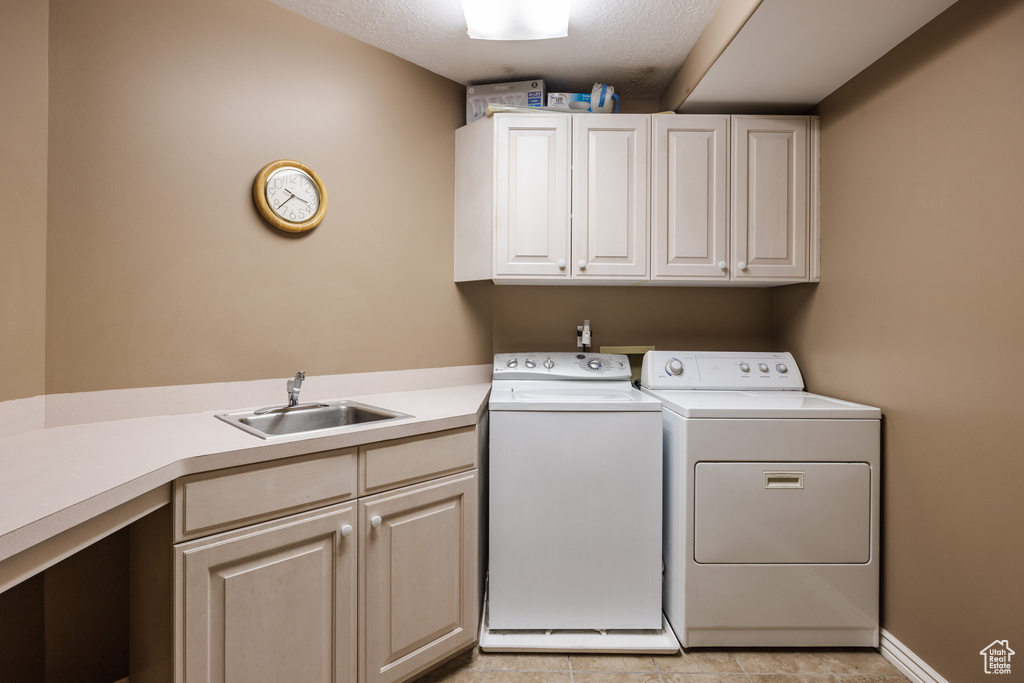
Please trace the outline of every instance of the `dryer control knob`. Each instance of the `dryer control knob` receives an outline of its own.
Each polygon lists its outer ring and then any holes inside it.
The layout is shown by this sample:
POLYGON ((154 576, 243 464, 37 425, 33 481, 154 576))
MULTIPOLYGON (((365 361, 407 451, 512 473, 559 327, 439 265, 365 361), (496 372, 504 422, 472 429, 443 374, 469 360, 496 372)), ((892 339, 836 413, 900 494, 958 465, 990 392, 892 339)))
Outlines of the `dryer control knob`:
POLYGON ((547 358, 543 363, 543 364, 545 368, 550 369, 554 367, 554 362, 551 358, 547 358))
POLYGON ((515 368, 518 364, 518 360, 515 358, 511 358, 507 363, 507 367, 511 368, 515 368))
POLYGON ((532 359, 527 359, 525 362, 525 366, 528 368, 535 368, 536 364, 535 363, 532 359))
POLYGON ((749 364, 745 363, 741 363, 739 366, 742 372, 744 373, 748 373, 750 372, 750 368, 749 364))
POLYGON ((784 364, 780 364, 782 363, 776 365, 776 367, 777 371, 781 374, 786 374, 788 371, 788 367, 784 364))
POLYGON ((591 359, 586 364, 589 369, 593 370, 597 370, 601 369, 602 365, 600 359, 591 359))
POLYGON ((682 363, 677 359, 671 359, 666 365, 666 370, 669 374, 674 376, 678 376, 682 375, 684 371, 684 367, 682 363))
POLYGON ((760 364, 759 365, 759 370, 763 373, 767 373, 769 370, 768 364, 762 363, 760 364))

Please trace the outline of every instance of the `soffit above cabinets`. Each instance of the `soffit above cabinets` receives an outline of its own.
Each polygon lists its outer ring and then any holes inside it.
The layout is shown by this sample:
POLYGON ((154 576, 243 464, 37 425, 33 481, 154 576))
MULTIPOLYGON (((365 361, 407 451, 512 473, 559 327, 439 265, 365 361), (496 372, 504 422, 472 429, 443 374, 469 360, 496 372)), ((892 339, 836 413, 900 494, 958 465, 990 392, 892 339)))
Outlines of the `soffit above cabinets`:
POLYGON ((659 0, 655 2, 629 2, 622 0, 573 0, 567 38, 530 41, 487 41, 469 39, 460 0, 269 0, 275 4, 411 62, 463 85, 544 78, 549 92, 589 92, 596 81, 610 84, 621 94, 636 97, 660 97, 722 0, 659 0))
POLYGON ((764 0, 678 110, 683 113, 804 113, 951 5, 956 0, 764 0))

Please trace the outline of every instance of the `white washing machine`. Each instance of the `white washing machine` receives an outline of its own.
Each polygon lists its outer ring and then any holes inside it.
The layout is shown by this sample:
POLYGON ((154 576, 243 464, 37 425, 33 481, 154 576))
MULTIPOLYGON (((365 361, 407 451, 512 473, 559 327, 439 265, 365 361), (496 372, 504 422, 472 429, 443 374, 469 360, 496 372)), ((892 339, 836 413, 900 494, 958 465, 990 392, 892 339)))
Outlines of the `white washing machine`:
POLYGON ((650 351, 643 357, 642 390, 662 401, 665 468, 665 612, 683 647, 724 646, 879 646, 879 539, 880 409, 807 393, 796 363, 789 353, 676 352, 650 351))
POLYGON ((662 617, 662 507, 661 402, 632 388, 626 356, 588 353, 496 354, 490 403, 489 496, 489 578, 481 649, 495 651, 630 651, 673 652, 679 647, 662 617))

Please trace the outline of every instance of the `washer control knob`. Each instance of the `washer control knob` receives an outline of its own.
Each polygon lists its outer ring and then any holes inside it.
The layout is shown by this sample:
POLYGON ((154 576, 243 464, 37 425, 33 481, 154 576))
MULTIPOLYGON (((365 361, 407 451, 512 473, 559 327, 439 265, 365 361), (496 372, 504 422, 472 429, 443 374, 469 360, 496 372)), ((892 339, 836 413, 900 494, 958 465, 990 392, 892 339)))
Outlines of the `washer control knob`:
POLYGON ((784 364, 776 364, 776 368, 778 372, 782 374, 786 374, 788 371, 788 367, 784 364))
POLYGON ((740 363, 739 367, 743 373, 748 373, 750 372, 750 368, 749 364, 745 363, 740 363))
POLYGON ((518 364, 518 360, 515 358, 511 358, 507 363, 507 367, 511 368, 515 368, 518 364))
POLYGON ((684 367, 682 363, 677 359, 671 359, 666 365, 666 370, 668 374, 674 376, 678 376, 682 375, 684 371, 684 367))
POLYGON ((586 363, 587 367, 592 370, 600 370, 602 366, 601 361, 595 358, 590 360, 586 363))
POLYGON ((547 358, 543 363, 543 364, 545 368, 550 369, 554 367, 554 362, 551 358, 547 358))
POLYGON ((760 372, 765 373, 769 372, 769 368, 767 364, 763 363, 762 363, 758 365, 760 372))
POLYGON ((534 368, 536 367, 536 363, 531 359, 527 359, 525 362, 525 366, 528 368, 534 368))

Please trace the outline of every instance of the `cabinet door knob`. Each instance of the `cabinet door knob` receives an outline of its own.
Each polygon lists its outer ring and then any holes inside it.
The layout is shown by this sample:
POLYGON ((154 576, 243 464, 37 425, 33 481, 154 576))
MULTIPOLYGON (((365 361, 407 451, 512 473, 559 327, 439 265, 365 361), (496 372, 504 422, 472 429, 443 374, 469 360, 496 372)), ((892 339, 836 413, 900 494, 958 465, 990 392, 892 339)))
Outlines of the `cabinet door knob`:
POLYGON ((340 532, 342 536, 348 538, 353 532, 353 526, 346 524, 341 527, 340 532))
POLYGON ((371 519, 371 525, 375 528, 379 527, 380 526, 382 522, 382 518, 379 516, 373 516, 371 519))
POLYGON ((578 266, 580 270, 585 270, 586 266, 586 261, 582 259, 578 261, 578 266))
POLYGON ((727 265, 725 261, 722 261, 718 262, 718 268, 722 270, 726 270, 727 269, 727 265))
POLYGON ((747 262, 745 261, 740 261, 738 264, 739 269, 742 270, 746 270, 747 268, 747 262))
POLYGON ((566 265, 566 263, 565 259, 559 259, 557 263, 558 268, 561 269, 565 269, 566 265))

